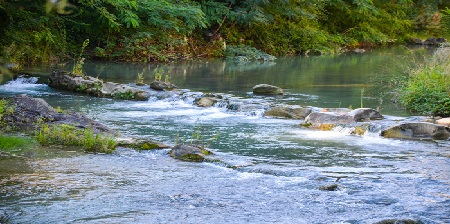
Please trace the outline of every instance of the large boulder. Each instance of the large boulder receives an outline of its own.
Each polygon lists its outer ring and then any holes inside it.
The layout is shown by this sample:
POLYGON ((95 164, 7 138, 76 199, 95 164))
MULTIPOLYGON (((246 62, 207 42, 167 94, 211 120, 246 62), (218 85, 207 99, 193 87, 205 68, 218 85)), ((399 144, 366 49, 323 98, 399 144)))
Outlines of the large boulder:
POLYGON ((211 154, 211 152, 205 149, 195 145, 179 144, 175 146, 174 146, 169 153, 172 157, 185 161, 196 162, 203 162, 205 159, 205 155, 207 155, 211 154))
POLYGON ((260 84, 253 87, 253 92, 254 94, 267 95, 283 95, 284 93, 283 89, 282 89, 279 87, 266 84, 260 84))
POLYGON ((381 136, 387 138, 409 139, 426 140, 432 139, 437 140, 446 140, 450 137, 450 133, 449 128, 444 126, 431 123, 423 122, 418 122, 414 123, 405 123, 390 127, 387 129, 381 132, 381 136))
POLYGON ((369 108, 359 108, 343 114, 334 112, 314 112, 308 115, 305 119, 305 123, 315 126, 318 126, 326 124, 334 124, 345 125, 350 124, 356 122, 360 122, 364 121, 382 119, 383 117, 379 112, 373 109, 369 108))
POLYGON ((149 99, 150 97, 150 93, 141 89, 122 84, 117 84, 110 94, 113 98, 135 100, 141 101, 145 101, 149 99))
POLYGON ((0 129, 9 130, 21 131, 22 130, 27 131, 34 130, 38 122, 46 122, 55 120, 56 110, 48 104, 45 100, 38 98, 33 98, 26 95, 18 95, 7 101, 8 102, 5 106, 5 112, 1 114, 0 119, 1 122, 0 129))
POLYGON ((103 82, 96 78, 88 76, 83 76, 59 70, 58 70, 51 73, 49 77, 49 86, 58 89, 79 92, 97 96, 100 96, 101 94, 103 82))
POLYGON ((1 117, 1 121, 4 123, 3 128, 6 128, 18 131, 33 131, 40 124, 68 124, 80 128, 92 128, 96 133, 103 132, 110 132, 110 130, 105 126, 78 113, 60 113, 52 107, 44 100, 40 98, 35 98, 25 95, 17 95, 12 98, 10 104, 7 106, 12 109, 1 117))
POLYGON ((273 108, 272 108, 266 111, 265 110, 264 116, 273 117, 277 117, 293 119, 303 119, 307 116, 312 112, 312 108, 308 107, 292 106, 281 106, 273 108))
POLYGON ((178 88, 176 85, 166 82, 157 80, 154 80, 154 81, 150 83, 150 88, 151 88, 155 90, 161 91, 168 90, 172 90, 178 88))

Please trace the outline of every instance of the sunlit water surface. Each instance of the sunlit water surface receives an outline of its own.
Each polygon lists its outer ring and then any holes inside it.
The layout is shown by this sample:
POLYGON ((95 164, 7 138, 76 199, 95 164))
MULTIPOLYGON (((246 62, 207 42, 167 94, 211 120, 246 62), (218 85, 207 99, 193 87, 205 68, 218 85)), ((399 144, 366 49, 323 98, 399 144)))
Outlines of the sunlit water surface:
MULTIPOLYGON (((164 67, 171 72, 170 80, 185 92, 182 96, 157 93, 147 102, 135 102, 89 97, 52 89, 33 78, 18 78, 0 85, 0 95, 9 96, 22 93, 46 99, 53 106, 82 112, 125 135, 156 139, 170 145, 180 142, 189 142, 195 130, 202 130, 202 137, 221 162, 189 163, 176 160, 167 155, 168 150, 142 151, 120 148, 114 153, 106 155, 86 154, 75 149, 40 148, 13 158, 0 158, 0 215, 5 214, 15 223, 373 223, 386 219, 413 219, 428 223, 450 223, 450 151, 447 144, 432 142, 404 141, 379 138, 377 132, 361 136, 351 136, 345 130, 324 132, 300 128, 300 120, 273 119, 261 116, 264 110, 274 104, 297 104, 318 107, 359 107, 362 95, 365 106, 383 108, 383 115, 404 116, 408 114, 385 100, 380 104, 380 99, 361 94, 361 89, 369 90, 376 80, 369 81, 398 55, 405 55, 400 48, 361 54, 321 57, 279 59, 275 62, 238 65, 231 62, 217 61, 179 63, 164 67), (201 109, 193 105, 194 98, 206 92, 221 93, 233 104, 248 106, 241 110, 231 110, 224 105, 201 109), (260 83, 274 84, 285 89, 287 94, 282 97, 269 97, 253 96, 251 87, 260 83), (339 184, 337 191, 321 191, 320 186, 339 184), (207 141, 214 136, 219 136, 217 141, 207 141)), ((126 83, 133 82, 138 72, 145 71, 150 81, 154 65, 130 64, 96 64, 87 65, 86 71, 107 81, 126 83)), ((34 68, 34 72, 43 80, 48 69, 34 68)))

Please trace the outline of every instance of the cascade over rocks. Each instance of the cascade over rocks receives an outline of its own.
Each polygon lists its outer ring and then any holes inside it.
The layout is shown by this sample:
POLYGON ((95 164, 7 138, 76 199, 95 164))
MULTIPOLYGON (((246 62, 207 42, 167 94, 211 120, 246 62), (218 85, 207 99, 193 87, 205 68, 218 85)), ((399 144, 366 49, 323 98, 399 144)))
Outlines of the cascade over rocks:
POLYGON ((347 113, 342 114, 333 112, 314 112, 308 115, 305 119, 305 123, 309 124, 313 126, 317 127, 324 124, 337 124, 344 125, 349 124, 355 122, 360 122, 369 120, 373 120, 382 119, 383 117, 379 112, 373 109, 369 108, 361 108, 353 110, 347 113))
POLYGON ((406 123, 393 126, 381 132, 381 136, 387 138, 410 139, 426 140, 430 139, 437 140, 446 140, 450 138, 450 133, 449 128, 444 126, 430 123, 422 122, 417 122, 415 123, 406 123))
POLYGON ((267 95, 283 95, 284 93, 283 89, 282 89, 279 87, 266 84, 260 84, 253 87, 253 92, 254 94, 267 95))

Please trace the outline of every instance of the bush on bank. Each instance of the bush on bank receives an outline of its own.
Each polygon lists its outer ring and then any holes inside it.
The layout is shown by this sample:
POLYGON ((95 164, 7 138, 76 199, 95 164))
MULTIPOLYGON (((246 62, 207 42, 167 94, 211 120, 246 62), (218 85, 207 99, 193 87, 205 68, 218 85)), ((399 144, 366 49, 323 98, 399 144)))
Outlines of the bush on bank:
POLYGON ((441 116, 446 117, 450 116, 450 47, 441 47, 434 53, 433 57, 416 68, 409 71, 408 76, 400 89, 400 102, 409 110, 425 115, 441 116))

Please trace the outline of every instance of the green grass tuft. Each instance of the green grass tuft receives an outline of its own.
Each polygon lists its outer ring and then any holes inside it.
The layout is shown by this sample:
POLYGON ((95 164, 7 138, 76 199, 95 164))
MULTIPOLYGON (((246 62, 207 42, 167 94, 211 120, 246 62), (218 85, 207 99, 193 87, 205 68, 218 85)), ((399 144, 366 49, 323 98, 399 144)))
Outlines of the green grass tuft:
POLYGON ((32 141, 34 140, 28 137, 11 136, 3 135, 4 136, 0 136, 0 150, 7 151, 12 151, 14 150, 28 148, 32 146, 34 142, 32 141))

